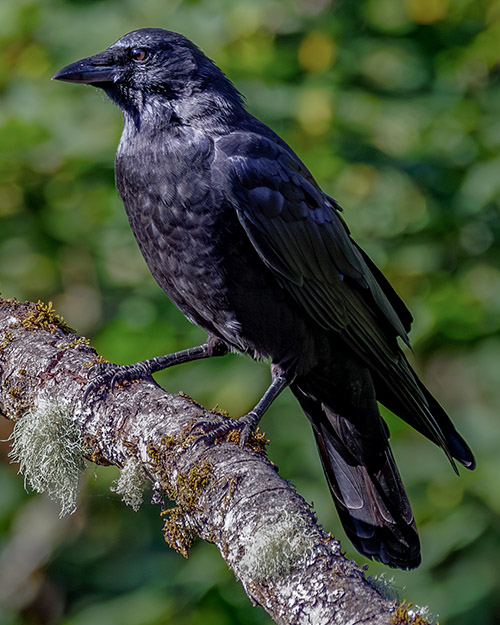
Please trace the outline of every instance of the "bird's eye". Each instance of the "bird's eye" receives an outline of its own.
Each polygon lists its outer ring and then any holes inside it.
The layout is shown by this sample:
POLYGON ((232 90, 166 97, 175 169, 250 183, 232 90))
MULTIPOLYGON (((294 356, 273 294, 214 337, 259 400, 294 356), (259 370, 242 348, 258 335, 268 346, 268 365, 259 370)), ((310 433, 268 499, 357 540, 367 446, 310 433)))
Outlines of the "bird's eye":
POLYGON ((146 50, 142 48, 134 48, 136 49, 132 49, 131 54, 132 59, 137 62, 141 62, 145 61, 148 57, 150 53, 146 50))

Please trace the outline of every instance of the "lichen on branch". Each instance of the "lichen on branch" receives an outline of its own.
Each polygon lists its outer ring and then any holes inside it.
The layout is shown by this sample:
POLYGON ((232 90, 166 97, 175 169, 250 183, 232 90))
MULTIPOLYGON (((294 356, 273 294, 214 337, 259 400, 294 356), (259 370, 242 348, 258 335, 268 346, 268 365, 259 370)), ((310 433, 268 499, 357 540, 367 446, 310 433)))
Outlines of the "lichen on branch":
POLYGON ((11 437, 12 447, 9 455, 14 462, 18 462, 20 466, 19 470, 24 476, 25 485, 40 493, 46 493, 53 500, 59 503, 61 507, 60 516, 73 513, 76 509, 80 478, 86 467, 82 450, 80 426, 72 419, 72 410, 70 404, 59 399, 53 399, 40 395, 32 409, 16 419, 11 437))

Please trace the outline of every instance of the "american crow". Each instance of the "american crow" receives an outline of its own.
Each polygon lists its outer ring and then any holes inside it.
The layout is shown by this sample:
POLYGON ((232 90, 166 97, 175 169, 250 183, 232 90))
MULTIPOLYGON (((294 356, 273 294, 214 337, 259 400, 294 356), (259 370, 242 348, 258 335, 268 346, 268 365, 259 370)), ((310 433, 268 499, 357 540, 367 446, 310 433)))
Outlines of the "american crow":
MULTIPOLYGON (((104 51, 63 68, 53 78, 102 88, 123 111, 124 127, 116 158, 116 183, 140 249, 156 281, 189 320, 209 332, 205 345, 126 366, 113 365, 95 378, 89 389, 121 379, 134 379, 179 363, 235 351, 271 361, 272 384, 253 410, 236 422, 243 442, 277 395, 288 385, 311 422, 328 483, 347 534, 359 552, 396 568, 415 568, 420 562, 420 547, 413 514, 390 449, 388 428, 379 414, 378 400, 444 450, 456 471, 454 459, 473 470, 474 456, 442 408, 420 381, 397 344, 398 336, 407 344, 412 316, 378 268, 352 239, 337 202, 322 191, 303 163, 281 138, 246 111, 240 93, 214 63, 183 35, 152 27, 126 34, 104 51)), ((206 441, 224 434, 227 424, 206 435, 206 441)))

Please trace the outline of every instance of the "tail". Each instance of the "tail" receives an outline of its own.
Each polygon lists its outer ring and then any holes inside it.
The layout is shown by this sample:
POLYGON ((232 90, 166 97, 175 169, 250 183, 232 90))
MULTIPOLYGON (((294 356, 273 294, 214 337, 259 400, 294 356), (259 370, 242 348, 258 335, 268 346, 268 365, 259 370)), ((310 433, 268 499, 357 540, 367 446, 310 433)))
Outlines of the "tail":
POLYGON ((448 415, 438 402, 426 388, 411 367, 403 353, 400 353, 397 367, 390 375, 380 376, 373 374, 377 400, 433 442, 442 448, 448 457, 456 473, 458 473, 454 460, 456 460, 469 470, 474 470, 476 464, 472 451, 454 426, 448 415))
MULTIPOLYGON (((307 379, 297 381, 290 387, 312 424, 322 463, 339 516, 347 535, 357 550, 368 558, 377 560, 389 566, 404 569, 416 568, 421 561, 419 540, 413 514, 389 445, 388 430, 378 411, 371 380, 365 397, 357 398, 356 406, 337 399, 325 398, 325 388, 331 387, 331 382, 307 379)), ((346 390, 339 389, 339 394, 344 395, 346 390)))

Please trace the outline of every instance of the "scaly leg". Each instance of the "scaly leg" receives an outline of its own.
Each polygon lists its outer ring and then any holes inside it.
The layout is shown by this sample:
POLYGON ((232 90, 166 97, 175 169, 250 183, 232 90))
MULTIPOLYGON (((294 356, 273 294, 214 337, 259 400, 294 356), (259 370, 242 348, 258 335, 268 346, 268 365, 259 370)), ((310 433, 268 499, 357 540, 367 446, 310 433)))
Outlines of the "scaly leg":
POLYGON ((293 377, 286 373, 280 366, 272 364, 271 369, 272 381, 262 397, 252 410, 236 420, 228 420, 221 424, 217 425, 210 423, 199 422, 194 425, 193 429, 200 428, 203 432, 194 442, 203 441, 210 443, 225 436, 232 430, 240 430, 240 445, 243 446, 252 432, 255 430, 263 415, 280 393, 293 381, 293 377))
POLYGON ((209 336, 206 343, 170 354, 149 359, 128 365, 120 365, 112 363, 100 363, 93 366, 89 372, 92 377, 84 393, 84 401, 100 388, 105 388, 104 395, 108 389, 112 391, 117 382, 147 379, 154 373, 172 366, 200 359, 226 355, 229 350, 225 343, 213 336, 209 336))

